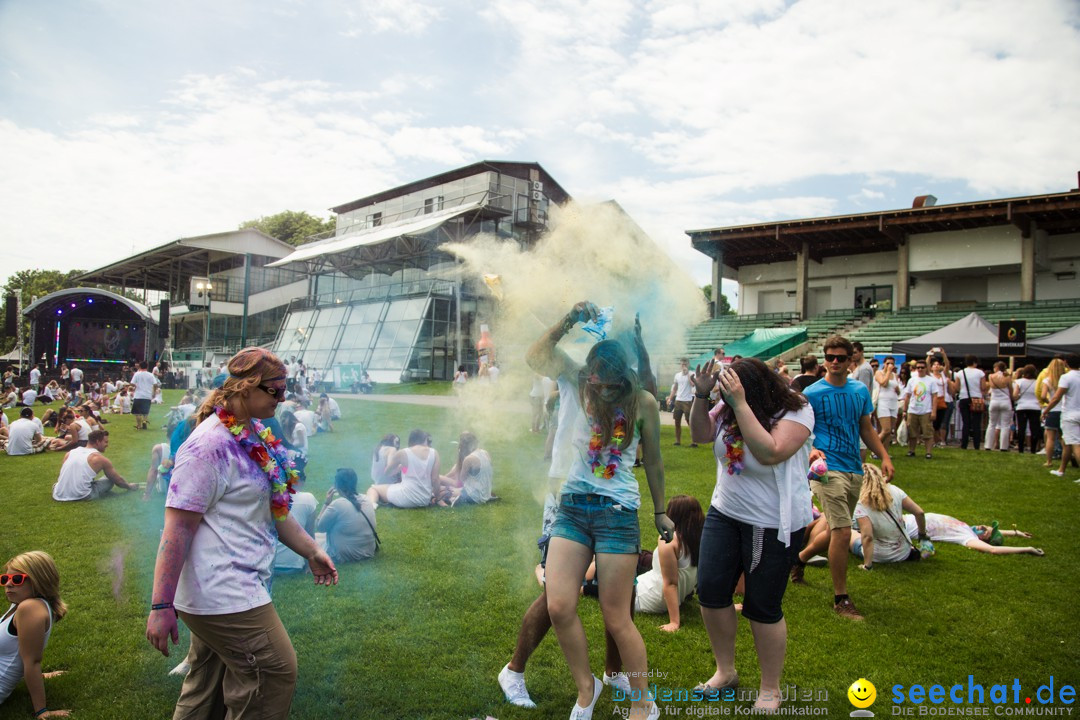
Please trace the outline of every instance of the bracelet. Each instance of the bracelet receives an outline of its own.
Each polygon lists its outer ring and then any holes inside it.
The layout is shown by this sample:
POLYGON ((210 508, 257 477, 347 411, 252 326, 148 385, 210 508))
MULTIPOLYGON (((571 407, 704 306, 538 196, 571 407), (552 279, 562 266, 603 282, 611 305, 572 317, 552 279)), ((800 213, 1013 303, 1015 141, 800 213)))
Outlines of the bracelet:
POLYGON ((166 602, 162 603, 152 604, 152 610, 173 609, 174 607, 173 602, 166 602))
POLYGON ((710 395, 706 393, 707 394, 701 394, 695 393, 695 397, 699 399, 709 399, 710 395))
POLYGON ((44 707, 34 713, 34 717, 38 717, 42 715, 46 712, 48 712, 48 707, 44 707))
POLYGON ((656 511, 658 512, 654 512, 654 516, 664 514, 666 514, 666 511, 656 511))

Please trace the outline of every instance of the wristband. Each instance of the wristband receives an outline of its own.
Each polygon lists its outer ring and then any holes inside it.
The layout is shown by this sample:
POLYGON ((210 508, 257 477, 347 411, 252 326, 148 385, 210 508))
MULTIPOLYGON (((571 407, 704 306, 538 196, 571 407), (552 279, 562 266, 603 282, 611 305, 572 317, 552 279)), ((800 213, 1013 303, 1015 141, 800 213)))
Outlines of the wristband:
POLYGON ((39 717, 45 713, 45 712, 49 712, 47 707, 44 707, 39 710, 35 712, 33 716, 35 717, 39 717))
POLYGON ((152 610, 174 609, 173 602, 165 602, 163 603, 152 604, 152 610))
POLYGON ((709 399, 711 395, 707 394, 701 394, 695 393, 695 397, 699 399, 709 399))
POLYGON ((664 514, 666 514, 666 511, 656 511, 658 512, 654 512, 654 516, 664 514))

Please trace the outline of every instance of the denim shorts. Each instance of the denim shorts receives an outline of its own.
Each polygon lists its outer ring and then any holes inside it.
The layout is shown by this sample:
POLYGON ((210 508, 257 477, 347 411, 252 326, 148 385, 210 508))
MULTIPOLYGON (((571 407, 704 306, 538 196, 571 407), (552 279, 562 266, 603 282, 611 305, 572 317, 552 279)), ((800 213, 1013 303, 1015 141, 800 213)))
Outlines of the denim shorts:
POLYGON ((592 494, 562 494, 557 517, 551 531, 551 536, 564 538, 586 546, 596 553, 625 554, 637 554, 640 549, 640 533, 637 510, 626 508, 609 497, 592 494))
POLYGON ((702 532, 699 557, 698 586, 699 603, 702 607, 720 609, 732 606, 734 590, 741 574, 745 573, 745 594, 742 614, 749 620, 769 624, 778 622, 784 617, 781 606, 792 565, 797 561, 802 542, 803 528, 790 533, 788 548, 778 539, 778 530, 756 527, 727 516, 710 506, 702 532))

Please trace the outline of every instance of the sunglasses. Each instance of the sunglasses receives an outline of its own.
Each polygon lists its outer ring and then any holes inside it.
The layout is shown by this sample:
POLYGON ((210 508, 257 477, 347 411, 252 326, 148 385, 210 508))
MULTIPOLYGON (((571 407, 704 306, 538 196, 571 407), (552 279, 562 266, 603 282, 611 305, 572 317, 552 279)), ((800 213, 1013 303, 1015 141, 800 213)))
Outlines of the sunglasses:
POLYGON ((826 362, 844 362, 849 359, 849 355, 835 355, 827 353, 824 355, 826 362))
POLYGON ((286 388, 278 386, 268 386, 260 383, 257 387, 274 399, 284 395, 286 388))
POLYGON ((30 577, 24 573, 5 573, 0 575, 0 586, 5 586, 9 584, 13 586, 20 586, 30 577))
POLYGON ((926 369, 926 365, 922 364, 924 365, 916 365, 915 368, 918 369, 926 369))

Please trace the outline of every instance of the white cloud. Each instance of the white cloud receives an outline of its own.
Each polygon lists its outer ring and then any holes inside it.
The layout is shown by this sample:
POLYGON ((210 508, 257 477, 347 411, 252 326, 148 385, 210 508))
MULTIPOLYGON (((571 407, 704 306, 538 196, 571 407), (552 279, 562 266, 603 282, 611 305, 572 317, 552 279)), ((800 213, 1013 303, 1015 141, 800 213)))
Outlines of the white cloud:
POLYGON ((377 92, 341 91, 326 83, 289 80, 262 82, 233 74, 186 77, 159 108, 140 116, 101 116, 89 119, 75 132, 47 132, 0 118, 0 157, 19 172, 0 175, 0 196, 5 197, 5 212, 0 224, 0 243, 6 250, 32 241, 40 247, 62 249, 36 261, 89 269, 173 238, 230 229, 247 219, 287 209, 305 210, 325 218, 328 207, 413 179, 411 159, 436 163, 441 167, 470 162, 480 156, 509 152, 520 137, 515 132, 500 134, 478 126, 435 126, 407 111, 399 111, 399 125, 368 119, 367 105, 377 98, 394 113, 392 99, 377 92))
POLYGON ((394 32, 417 35, 422 33, 443 15, 441 8, 424 0, 364 0, 364 2, 352 4, 344 7, 345 29, 340 32, 347 37, 358 37, 375 33, 394 32))

